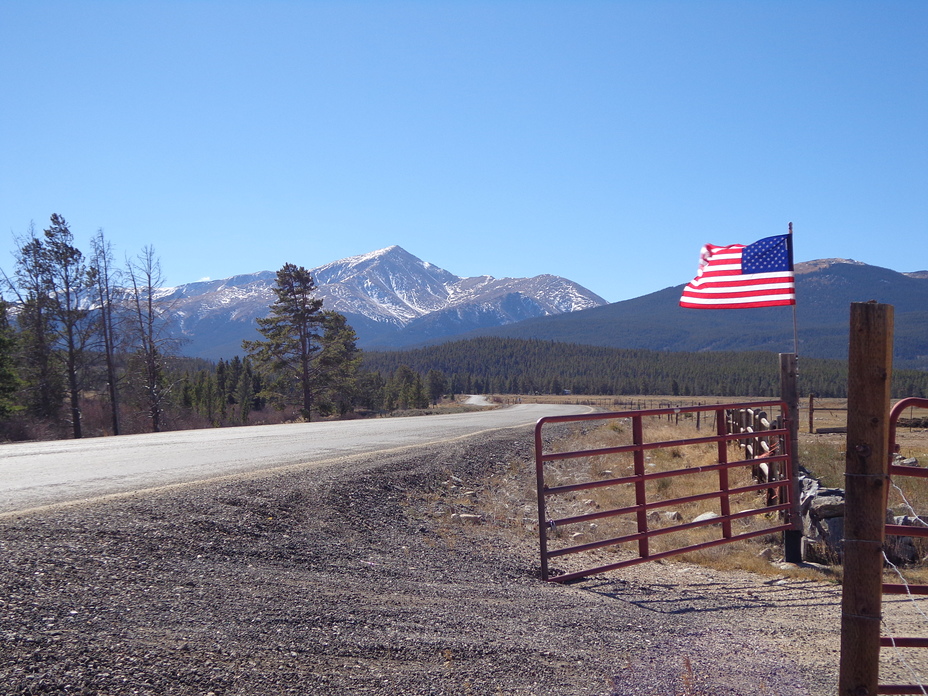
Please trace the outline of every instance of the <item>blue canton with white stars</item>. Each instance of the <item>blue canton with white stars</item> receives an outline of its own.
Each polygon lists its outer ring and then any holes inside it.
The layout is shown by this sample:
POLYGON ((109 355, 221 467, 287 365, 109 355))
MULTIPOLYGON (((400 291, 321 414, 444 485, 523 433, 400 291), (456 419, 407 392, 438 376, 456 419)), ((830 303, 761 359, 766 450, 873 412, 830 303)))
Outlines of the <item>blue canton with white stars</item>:
POLYGON ((762 239, 743 248, 742 253, 742 273, 747 274, 760 273, 787 272, 791 271, 789 247, 789 235, 780 235, 762 239))

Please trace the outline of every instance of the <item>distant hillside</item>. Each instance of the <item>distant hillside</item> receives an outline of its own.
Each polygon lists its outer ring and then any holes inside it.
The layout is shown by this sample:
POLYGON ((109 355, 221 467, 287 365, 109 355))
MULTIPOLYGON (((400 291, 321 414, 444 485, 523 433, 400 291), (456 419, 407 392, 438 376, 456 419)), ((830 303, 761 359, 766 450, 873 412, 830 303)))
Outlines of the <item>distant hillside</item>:
MULTIPOLYGON (((633 299, 564 315, 531 319, 506 326, 472 332, 459 338, 486 336, 550 340, 618 348, 692 352, 709 351, 756 351, 793 352, 793 330, 792 307, 780 307, 760 309, 706 310, 682 309, 678 304, 682 289, 681 285, 633 299)), ((797 312, 800 356, 846 360, 850 303, 873 300, 895 306, 895 359, 897 368, 928 369, 928 272, 905 274, 848 260, 832 259, 798 264, 796 268, 797 312)))
MULTIPOLYGON (((403 364, 424 376, 434 369, 450 380, 456 393, 560 393, 565 390, 578 394, 617 395, 650 394, 715 396, 762 396, 775 397, 779 395, 779 359, 775 353, 756 351, 690 353, 619 349, 552 341, 483 337, 405 351, 364 352, 364 369, 380 373, 386 380, 403 364)), ((846 361, 804 358, 800 362, 800 393, 832 397, 846 397, 847 379, 846 361)), ((894 394, 898 396, 922 396, 928 393, 928 371, 896 370, 894 374, 894 394)))

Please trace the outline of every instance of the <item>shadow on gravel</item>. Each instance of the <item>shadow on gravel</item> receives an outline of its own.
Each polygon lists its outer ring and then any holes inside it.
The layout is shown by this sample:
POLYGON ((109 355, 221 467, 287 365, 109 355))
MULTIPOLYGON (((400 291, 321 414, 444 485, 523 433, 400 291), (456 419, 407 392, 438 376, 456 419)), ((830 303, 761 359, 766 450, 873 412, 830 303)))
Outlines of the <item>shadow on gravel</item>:
POLYGON ((608 578, 587 581, 573 586, 644 610, 661 614, 712 613, 753 610, 759 607, 800 609, 816 607, 821 608, 834 607, 836 599, 836 590, 819 582, 807 580, 784 580, 778 577, 762 583, 756 581, 722 580, 637 584, 626 580, 608 578))

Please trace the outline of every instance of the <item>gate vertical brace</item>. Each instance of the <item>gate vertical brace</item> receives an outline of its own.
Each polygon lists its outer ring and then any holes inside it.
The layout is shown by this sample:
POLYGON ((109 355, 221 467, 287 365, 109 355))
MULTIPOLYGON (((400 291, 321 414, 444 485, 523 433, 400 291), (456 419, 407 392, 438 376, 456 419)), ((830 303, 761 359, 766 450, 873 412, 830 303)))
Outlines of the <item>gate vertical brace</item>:
POLYGON ((788 406, 787 421, 789 442, 784 444, 790 455, 790 520, 794 527, 784 532, 784 560, 790 563, 802 563, 802 523, 800 511, 799 455, 798 439, 799 419, 798 363, 796 353, 780 353, 779 357, 780 365, 780 382, 781 400, 788 406))
POLYGON ((537 505, 538 511, 538 526, 540 553, 541 576, 542 580, 547 581, 549 576, 547 549, 547 520, 545 496, 542 426, 542 420, 535 425, 534 439, 536 474, 537 505))
POLYGON ((889 413, 892 358, 893 306, 873 302, 851 304, 848 370, 848 427, 846 453, 846 500, 839 684, 839 696, 867 696, 878 693, 881 620, 883 552, 890 450, 889 437, 890 425, 889 413))
MULTIPOLYGON (((730 514, 730 500, 727 492, 729 488, 728 470, 722 466, 718 472, 720 490, 723 494, 720 498, 720 512, 723 518, 722 528, 723 538, 731 538, 731 520, 727 518, 730 514)), ((728 441, 720 439, 717 443, 717 458, 719 464, 728 464, 728 441)), ((723 418, 724 411, 719 410, 717 420, 717 435, 721 438, 727 434, 729 429, 727 419, 723 418)))

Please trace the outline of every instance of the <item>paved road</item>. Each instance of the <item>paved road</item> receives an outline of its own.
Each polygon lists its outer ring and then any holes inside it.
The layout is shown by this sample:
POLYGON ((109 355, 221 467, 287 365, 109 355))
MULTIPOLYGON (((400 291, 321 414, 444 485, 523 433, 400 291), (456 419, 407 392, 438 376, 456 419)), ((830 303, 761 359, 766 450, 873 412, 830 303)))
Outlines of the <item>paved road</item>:
POLYGON ((0 514, 58 503, 292 465, 326 465, 348 456, 440 442, 492 429, 526 426, 544 416, 586 412, 587 407, 534 404, 523 404, 500 409, 461 414, 183 431, 76 440, 0 445, 0 514))

